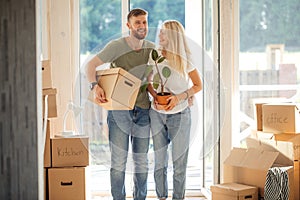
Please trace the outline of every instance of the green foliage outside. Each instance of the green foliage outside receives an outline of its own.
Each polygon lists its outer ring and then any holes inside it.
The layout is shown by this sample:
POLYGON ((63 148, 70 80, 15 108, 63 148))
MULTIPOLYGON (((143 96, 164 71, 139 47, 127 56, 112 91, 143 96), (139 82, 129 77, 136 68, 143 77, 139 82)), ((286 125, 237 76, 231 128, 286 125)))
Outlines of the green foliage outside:
MULTIPOLYGON (((121 0, 80 0, 80 53, 85 54, 93 50, 97 47, 103 47, 110 39, 119 37, 121 34, 121 0)), ((185 23, 185 6, 184 0, 175 0, 171 1, 167 0, 161 0, 157 1, 151 0, 131 0, 130 3, 131 3, 130 8, 142 8, 148 11, 149 15, 148 20, 149 29, 148 40, 155 41, 156 33, 159 22, 170 19, 175 19, 179 21, 184 25, 185 23)))
POLYGON ((289 51, 300 51, 300 41, 299 37, 300 33, 300 28, 299 24, 300 20, 300 13, 298 12, 300 9, 300 0, 284 0, 286 1, 278 0, 240 0, 240 51, 265 51, 266 44, 285 44, 285 49, 289 51))
POLYGON ((91 51, 99 45, 104 43, 104 41, 116 34, 119 34, 121 31, 121 0, 80 0, 80 53, 84 54, 91 51))
MULTIPOLYGON (((240 51, 265 51, 266 44, 285 44, 285 49, 289 51, 300 51, 300 28, 299 24, 300 20, 300 0, 292 0, 240 0, 240 51)), ((110 39, 121 36, 121 0, 80 0, 80 51, 82 55, 95 49, 98 45, 104 46, 110 39)), ((149 29, 148 40, 155 41, 157 28, 160 22, 170 19, 176 19, 185 25, 185 0, 130 0, 130 8, 134 8, 138 7, 146 9, 149 13, 149 29)), ((204 32, 211 32, 211 19, 204 18, 205 22, 205 28, 204 32)), ((206 41, 207 46, 206 49, 210 49, 211 41, 206 41)), ((205 11, 208 17, 211 9, 208 7, 205 11)), ((205 0, 206 6, 210 6, 210 0, 205 0)), ((200 23, 194 25, 199 27, 200 23)), ((205 37, 209 37, 209 34, 205 37)))

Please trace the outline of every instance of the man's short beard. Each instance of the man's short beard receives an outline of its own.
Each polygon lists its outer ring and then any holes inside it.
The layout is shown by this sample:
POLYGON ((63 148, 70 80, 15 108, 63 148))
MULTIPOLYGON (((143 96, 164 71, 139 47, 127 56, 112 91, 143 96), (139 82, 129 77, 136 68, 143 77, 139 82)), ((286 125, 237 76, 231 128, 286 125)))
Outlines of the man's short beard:
POLYGON ((147 34, 140 35, 138 32, 139 31, 134 31, 133 34, 134 37, 140 40, 146 39, 145 38, 147 34))

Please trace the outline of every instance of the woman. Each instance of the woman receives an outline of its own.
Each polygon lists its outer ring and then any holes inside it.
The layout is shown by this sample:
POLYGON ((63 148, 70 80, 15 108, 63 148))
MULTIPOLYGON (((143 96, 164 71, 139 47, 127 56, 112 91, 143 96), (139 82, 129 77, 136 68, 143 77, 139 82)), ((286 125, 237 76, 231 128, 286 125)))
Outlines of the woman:
POLYGON ((190 54, 185 35, 183 26, 178 21, 172 20, 163 22, 159 37, 160 53, 166 58, 160 65, 160 67, 168 66, 171 70, 171 75, 164 86, 173 94, 168 99, 169 103, 165 106, 159 105, 156 100, 156 96, 159 91, 155 91, 150 83, 148 89, 153 98, 152 104, 150 110, 151 128, 152 135, 155 154, 155 167, 154 176, 156 187, 156 191, 158 199, 166 199, 168 196, 167 174, 168 156, 167 150, 170 143, 172 155, 173 169, 173 192, 172 199, 184 199, 187 162, 188 156, 189 142, 191 123, 191 116, 188 99, 192 97, 196 93, 202 90, 202 83, 197 70, 191 65, 190 54), (189 88, 189 80, 192 80, 192 86, 189 88))

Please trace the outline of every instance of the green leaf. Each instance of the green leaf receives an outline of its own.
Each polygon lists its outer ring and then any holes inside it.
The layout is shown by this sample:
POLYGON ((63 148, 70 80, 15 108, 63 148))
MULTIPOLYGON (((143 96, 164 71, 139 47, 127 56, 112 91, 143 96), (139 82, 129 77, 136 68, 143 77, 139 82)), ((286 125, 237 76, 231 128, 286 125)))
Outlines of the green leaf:
POLYGON ((165 59, 165 57, 161 57, 158 59, 158 63, 160 63, 164 61, 165 59))
POLYGON ((160 83, 160 78, 158 73, 156 73, 153 78, 153 88, 156 89, 157 89, 159 85, 161 82, 160 83))
POLYGON ((142 92, 146 91, 148 84, 149 83, 147 83, 143 84, 140 88, 140 89, 142 92))
POLYGON ((171 74, 171 69, 170 71, 169 67, 165 66, 162 70, 162 74, 165 78, 169 78, 171 74))
POLYGON ((158 52, 154 49, 152 51, 152 58, 155 62, 157 60, 158 56, 158 52))
POLYGON ((159 84, 157 83, 153 83, 153 88, 156 89, 158 88, 159 84))
POLYGON ((156 73, 153 78, 153 83, 161 84, 160 83, 160 78, 158 73, 156 73))

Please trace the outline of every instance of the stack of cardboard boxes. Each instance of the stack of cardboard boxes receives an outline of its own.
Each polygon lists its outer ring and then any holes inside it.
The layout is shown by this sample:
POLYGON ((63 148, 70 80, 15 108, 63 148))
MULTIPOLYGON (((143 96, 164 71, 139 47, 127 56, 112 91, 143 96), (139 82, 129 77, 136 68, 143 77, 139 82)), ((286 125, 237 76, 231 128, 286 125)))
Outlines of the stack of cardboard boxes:
MULTIPOLYGON (((222 199, 226 200, 230 199, 227 191, 231 191, 231 195, 239 195, 231 188, 235 186, 230 185, 231 190, 229 188, 228 183, 236 183, 246 185, 250 187, 253 186, 258 189, 258 199, 263 198, 264 196, 264 188, 266 181, 266 176, 270 168, 275 167, 280 167, 286 171, 288 175, 288 179, 287 181, 289 189, 289 200, 300 199, 299 193, 300 189, 299 187, 300 181, 299 182, 300 136, 300 126, 298 105, 291 103, 261 103, 256 105, 256 113, 257 130, 254 130, 250 137, 246 139, 247 148, 234 148, 224 162, 224 171, 223 184, 215 185, 211 187, 213 200, 222 199), (219 198, 221 193, 223 198, 219 198)), ((246 190, 251 196, 251 191, 245 189, 242 194, 247 195, 246 190)))
POLYGON ((293 187, 289 190, 294 192, 294 199, 300 199, 300 180, 299 176, 300 148, 300 119, 299 108, 298 104, 292 103, 262 103, 260 104, 256 104, 256 112, 257 130, 253 137, 260 141, 261 145, 266 144, 274 148, 292 161, 293 171, 293 187))
POLYGON ((89 164, 89 144, 88 137, 82 136, 72 137, 58 137, 50 138, 51 148, 51 168, 48 168, 48 186, 49 200, 86 200, 86 186, 85 182, 86 178, 85 174, 86 168, 89 164))
POLYGON ((51 65, 50 61, 43 61, 42 65, 43 69, 42 73, 43 79, 43 117, 47 110, 47 119, 47 128, 45 140, 44 156, 45 190, 45 199, 54 200, 82 200, 86 199, 86 189, 85 178, 86 168, 89 164, 89 142, 88 137, 84 136, 60 137, 55 137, 55 133, 51 132, 51 118, 57 117, 57 110, 56 99, 57 89, 52 88, 51 71, 51 65), (46 94, 49 100, 45 102, 46 94))

